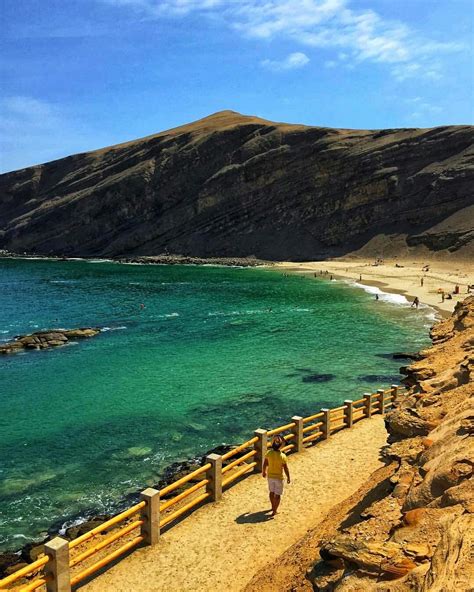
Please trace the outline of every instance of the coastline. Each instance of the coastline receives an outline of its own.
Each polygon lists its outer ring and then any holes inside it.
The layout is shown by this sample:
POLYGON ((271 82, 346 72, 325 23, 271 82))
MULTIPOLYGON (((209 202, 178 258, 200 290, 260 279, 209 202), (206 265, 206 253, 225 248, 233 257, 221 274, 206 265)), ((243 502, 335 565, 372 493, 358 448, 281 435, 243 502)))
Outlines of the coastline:
MULTIPOLYGON (((36 560, 38 554, 42 552, 42 548, 45 542, 56 536, 61 536, 71 541, 97 526, 105 522, 139 501, 140 494, 144 486, 131 493, 125 494, 111 511, 103 513, 96 509, 91 508, 78 514, 63 517, 51 523, 44 536, 33 539, 17 547, 10 547, 0 552, 0 578, 9 575, 8 568, 15 566, 21 567, 24 563, 26 564, 36 560)), ((158 481, 149 486, 158 489, 162 489, 192 471, 205 464, 207 455, 214 453, 223 454, 238 446, 238 444, 227 444, 223 443, 213 448, 201 455, 197 455, 185 460, 173 462, 165 467, 158 481)), ((172 497, 174 492, 163 498, 172 497)))
POLYGON ((428 263, 399 258, 386 260, 381 264, 374 265, 374 259, 341 258, 332 260, 307 262, 279 262, 272 265, 273 269, 280 269, 288 272, 305 274, 310 273, 316 277, 327 278, 328 274, 332 275, 335 279, 348 280, 357 284, 379 288, 386 293, 398 294, 404 296, 410 303, 417 296, 422 304, 427 305, 433 308, 444 318, 449 317, 458 301, 462 301, 467 295, 467 285, 474 283, 474 264, 461 261, 451 264, 439 262, 428 263), (447 299, 443 302, 438 289, 444 290, 445 294, 451 293, 453 299, 447 299), (459 294, 453 294, 456 285, 460 287, 459 294), (422 271, 427 264, 429 271, 422 271), (420 285, 423 277, 423 286, 420 285))
POLYGON ((73 257, 57 255, 47 256, 31 254, 19 254, 0 250, 0 259, 30 260, 63 262, 80 261, 92 263, 112 263, 134 265, 187 265, 210 266, 237 267, 271 267, 275 264, 270 261, 261 260, 254 257, 198 257, 190 256, 165 254, 145 256, 117 256, 112 258, 90 257, 73 257))
MULTIPOLYGON (((361 265, 360 261, 355 262, 351 260, 350 264, 358 266, 353 268, 352 278, 349 274, 341 273, 341 265, 349 266, 349 263, 342 260, 336 261, 301 263, 267 263, 253 259, 251 266, 264 265, 273 270, 282 269, 294 272, 301 272, 306 273, 311 272, 311 274, 327 269, 328 273, 332 273, 336 277, 342 279, 358 280, 357 270, 361 265)), ((59 530, 63 530, 69 526, 76 528, 89 522, 98 520, 97 513, 92 512, 87 512, 82 515, 71 518, 60 525, 57 523, 52 526, 48 535, 55 534, 59 530)), ((375 279, 367 279, 363 278, 362 284, 382 287, 387 292, 402 294, 403 290, 392 288, 385 282, 375 279)), ((165 485, 169 482, 174 481, 179 473, 179 467, 172 466, 163 471, 167 477, 160 482, 161 487, 165 485), (178 470, 171 470, 168 474, 168 470, 175 468, 178 470)), ((35 543, 27 543, 22 549, 18 549, 13 553, 21 553, 26 547, 29 551, 32 546, 42 545, 40 540, 35 543)), ((198 263, 194 261, 189 264, 199 265, 212 264, 213 260, 205 259, 198 263)), ((237 258, 225 260, 227 265, 235 265, 237 258)), ((158 263, 155 257, 151 257, 149 264, 167 264, 162 262, 158 263)), ((197 462, 203 463, 203 459, 199 457, 186 462, 190 463, 197 462)), ((110 515, 101 515, 99 520, 104 521, 110 517, 110 515)), ((183 264, 182 259, 173 258, 176 264, 183 264)), ((18 256, 24 259, 41 259, 38 257, 32 257, 18 256)), ((133 499, 139 493, 130 494, 133 499)), ((445 304, 451 303, 454 306, 455 301, 449 301, 445 304)), ((134 263, 131 261, 119 261, 125 263, 134 263)), ((122 501, 128 502, 129 498, 128 496, 122 501)), ((55 258, 59 262, 65 259, 55 258)), ((365 263, 364 270, 368 264, 370 263, 365 263)), ((54 258, 43 258, 50 260, 54 258)), ((380 266, 374 270, 384 267, 380 266)), ((96 258, 91 261, 98 261, 96 258)), ((110 262, 119 262, 112 260, 110 262)), ((89 259, 81 259, 86 261, 89 259)))

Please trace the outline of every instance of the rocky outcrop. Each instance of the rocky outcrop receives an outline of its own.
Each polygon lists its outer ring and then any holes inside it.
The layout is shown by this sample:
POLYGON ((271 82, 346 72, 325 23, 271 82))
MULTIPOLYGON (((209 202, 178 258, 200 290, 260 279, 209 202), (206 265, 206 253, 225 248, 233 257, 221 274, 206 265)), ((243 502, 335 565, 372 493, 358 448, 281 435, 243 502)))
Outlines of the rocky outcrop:
POLYGON ((310 575, 313 590, 345 592, 358 590, 385 592, 403 592, 414 589, 420 592, 463 591, 473 590, 474 572, 470 555, 474 544, 474 445, 472 439, 474 428, 474 296, 457 305, 451 318, 435 325, 431 333, 434 346, 422 352, 422 358, 406 369, 409 391, 386 419, 390 445, 384 454, 397 464, 391 478, 392 490, 390 494, 372 504, 360 514, 359 521, 349 528, 343 528, 322 543, 320 549, 322 561, 316 564, 310 575))
POLYGON ((470 126, 449 126, 430 129, 350 130, 282 124, 224 111, 189 125, 121 145, 77 155, 0 176, 0 249, 49 255, 114 257, 172 253, 201 257, 244 257, 252 255, 262 259, 310 260, 344 254, 368 245, 387 254, 409 249, 411 253, 448 252, 473 253, 474 128, 470 126))
POLYGON ((96 336, 101 330, 97 328, 80 328, 78 329, 41 331, 26 335, 17 337, 12 341, 0 345, 0 354, 7 354, 18 353, 25 350, 42 350, 65 345, 67 343, 72 340, 81 339, 96 336))

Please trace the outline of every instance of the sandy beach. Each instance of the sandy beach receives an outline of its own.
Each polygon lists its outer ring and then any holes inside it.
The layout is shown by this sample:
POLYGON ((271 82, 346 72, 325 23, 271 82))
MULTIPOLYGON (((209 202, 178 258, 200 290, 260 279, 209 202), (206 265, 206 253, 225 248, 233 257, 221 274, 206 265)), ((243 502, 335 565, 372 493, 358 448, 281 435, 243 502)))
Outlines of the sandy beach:
POLYGON ((215 504, 207 504, 163 535, 157 546, 139 549, 81 589, 91 592, 214 592, 220 590, 239 592, 262 567, 278 558, 285 550, 299 540, 308 530, 321 522, 334 506, 352 495, 372 473, 383 465, 380 459, 380 449, 385 445, 387 436, 382 417, 358 422, 352 430, 343 430, 304 452, 289 458, 292 483, 286 486, 280 512, 276 519, 269 519, 266 484, 260 475, 252 475, 225 492, 222 500, 215 504))
POLYGON ((385 292, 403 294, 410 302, 417 296, 421 303, 434 307, 445 317, 449 316, 454 309, 455 304, 465 298, 467 294, 467 286, 474 284, 474 263, 463 261, 443 262, 435 261, 431 262, 415 261, 408 259, 386 259, 381 263, 375 264, 374 259, 348 258, 323 261, 297 263, 293 262, 278 262, 274 266, 290 272, 308 273, 320 275, 321 270, 324 276, 331 275, 338 279, 349 279, 364 285, 376 286, 385 292), (445 294, 444 303, 439 290, 443 290, 445 294), (459 294, 454 294, 455 286, 459 286, 459 294), (447 294, 451 294, 452 299, 446 299, 447 294), (423 271, 427 266, 429 270, 423 271))

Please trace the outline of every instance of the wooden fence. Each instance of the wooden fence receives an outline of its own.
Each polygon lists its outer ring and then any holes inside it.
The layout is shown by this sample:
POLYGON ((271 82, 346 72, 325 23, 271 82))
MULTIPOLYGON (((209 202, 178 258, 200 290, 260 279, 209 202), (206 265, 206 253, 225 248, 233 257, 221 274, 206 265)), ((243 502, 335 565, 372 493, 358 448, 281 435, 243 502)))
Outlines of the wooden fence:
POLYGON ((331 409, 322 409, 313 415, 306 417, 294 416, 289 423, 270 430, 256 429, 253 437, 222 455, 209 454, 203 466, 159 490, 149 488, 141 492, 139 503, 71 541, 56 537, 44 545, 44 556, 0 580, 0 590, 13 590, 21 592, 28 592, 40 589, 49 592, 67 592, 99 571, 140 545, 156 545, 164 528, 168 527, 205 501, 217 501, 221 498, 223 491, 245 475, 262 471, 264 458, 273 436, 279 433, 288 443, 281 449, 288 453, 298 453, 344 428, 351 428, 356 422, 376 414, 382 414, 396 403, 400 387, 393 384, 389 389, 366 394, 356 401, 346 400, 342 406, 331 409))

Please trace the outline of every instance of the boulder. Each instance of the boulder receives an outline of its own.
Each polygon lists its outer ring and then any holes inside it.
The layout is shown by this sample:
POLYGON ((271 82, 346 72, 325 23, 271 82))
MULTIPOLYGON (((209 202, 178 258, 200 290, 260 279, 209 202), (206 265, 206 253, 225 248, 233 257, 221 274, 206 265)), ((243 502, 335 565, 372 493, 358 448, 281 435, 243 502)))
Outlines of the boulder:
POLYGON ((386 424, 390 435, 396 438, 403 437, 426 436, 432 428, 431 424, 420 416, 416 409, 409 408, 407 409, 397 409, 389 413, 386 419, 386 424))
POLYGON ((410 571, 416 567, 415 560, 420 561, 424 560, 429 552, 428 547, 416 548, 411 545, 403 545, 391 542, 382 543, 376 542, 366 542, 354 540, 350 536, 340 535, 322 544, 320 552, 322 559, 326 557, 330 559, 340 558, 347 562, 355 564, 356 568, 393 579, 405 576, 410 571))
POLYGON ((12 573, 10 570, 14 571, 18 569, 21 564, 21 558, 19 554, 10 552, 6 552, 4 553, 0 553, 0 578, 4 577, 12 573))
POLYGON ((39 331, 29 335, 17 336, 14 341, 9 342, 0 345, 0 354, 7 354, 16 353, 25 349, 34 350, 44 349, 61 346, 68 342, 71 339, 91 338, 101 332, 99 328, 78 328, 80 329, 62 330, 39 331))

